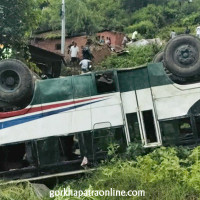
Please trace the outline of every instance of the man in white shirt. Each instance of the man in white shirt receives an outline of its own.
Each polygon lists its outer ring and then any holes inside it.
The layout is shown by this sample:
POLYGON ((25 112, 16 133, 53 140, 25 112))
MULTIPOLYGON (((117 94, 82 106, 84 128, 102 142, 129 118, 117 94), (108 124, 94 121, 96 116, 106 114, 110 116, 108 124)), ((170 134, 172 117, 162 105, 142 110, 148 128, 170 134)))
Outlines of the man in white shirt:
POLYGON ((135 42, 136 40, 136 39, 138 32, 136 31, 134 31, 132 35, 132 42, 135 42))
POLYGON ((196 29, 196 35, 199 39, 200 37, 200 23, 199 25, 196 29))
POLYGON ((86 73, 86 72, 90 71, 91 67, 91 63, 92 61, 88 59, 83 59, 79 64, 81 67, 82 73, 86 73))
POLYGON ((71 55, 70 53, 71 57, 71 61, 72 63, 77 62, 77 60, 79 49, 77 46, 77 42, 76 44, 75 41, 73 46, 71 46, 70 51, 71 55))
POLYGON ((171 39, 175 38, 176 37, 176 33, 173 29, 170 34, 171 39))

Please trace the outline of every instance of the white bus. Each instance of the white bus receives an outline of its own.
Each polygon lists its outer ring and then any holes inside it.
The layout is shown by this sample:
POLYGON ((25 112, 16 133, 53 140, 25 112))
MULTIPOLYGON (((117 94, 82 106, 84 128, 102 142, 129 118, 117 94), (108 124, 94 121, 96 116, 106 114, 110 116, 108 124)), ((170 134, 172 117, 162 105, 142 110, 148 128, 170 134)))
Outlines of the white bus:
POLYGON ((16 60, 5 60, 0 62, 0 177, 4 179, 18 179, 43 177, 47 175, 56 176, 63 173, 72 174, 82 171, 81 164, 84 157, 87 161, 88 165, 92 165, 94 162, 105 158, 109 144, 116 143, 120 145, 119 151, 124 151, 127 145, 132 142, 140 142, 144 148, 149 148, 164 145, 183 145, 196 146, 200 141, 200 83, 195 81, 200 70, 200 47, 198 39, 188 35, 178 37, 168 43, 164 53, 164 68, 162 62, 149 64, 145 66, 132 69, 112 70, 68 77, 33 81, 31 73, 24 64, 16 60), (171 80, 172 75, 178 79, 177 83, 171 80), (174 74, 168 75, 165 69, 166 68, 174 74), (176 52, 172 51, 175 42, 176 52), (176 66, 171 69, 172 65, 176 66))

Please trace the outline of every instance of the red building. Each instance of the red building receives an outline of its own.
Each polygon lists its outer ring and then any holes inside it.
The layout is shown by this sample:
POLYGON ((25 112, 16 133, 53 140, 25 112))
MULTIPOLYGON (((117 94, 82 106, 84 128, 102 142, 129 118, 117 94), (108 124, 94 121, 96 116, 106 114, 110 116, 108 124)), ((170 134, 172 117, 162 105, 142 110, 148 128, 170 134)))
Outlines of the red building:
MULTIPOLYGON (((60 53, 61 49, 61 38, 60 31, 48 31, 50 32, 46 32, 34 35, 31 41, 31 45, 56 53, 60 53)), ((65 53, 64 58, 69 61, 70 59, 70 55, 68 52, 68 47, 72 42, 72 41, 76 42, 78 47, 79 47, 79 56, 80 60, 82 58, 81 51, 81 46, 85 46, 86 43, 88 38, 90 38, 90 36, 84 35, 85 34, 71 37, 66 37, 65 44, 65 53)), ((111 31, 105 31, 97 33, 97 36, 102 36, 111 38, 111 45, 112 47, 121 46, 121 45, 124 35, 123 33, 111 31)), ((92 51, 98 58, 95 59, 95 55, 94 54, 94 59, 96 63, 101 61, 106 56, 110 54, 109 50, 107 47, 99 48, 95 48, 95 47, 91 49, 92 51), (105 52, 99 52, 97 51, 101 49, 105 52), (98 54, 102 56, 99 58, 98 54)))
POLYGON ((113 47, 120 46, 121 46, 124 35, 124 34, 120 32, 110 31, 102 31, 104 32, 100 32, 96 34, 101 37, 104 36, 105 40, 107 37, 111 39, 111 44, 113 47))

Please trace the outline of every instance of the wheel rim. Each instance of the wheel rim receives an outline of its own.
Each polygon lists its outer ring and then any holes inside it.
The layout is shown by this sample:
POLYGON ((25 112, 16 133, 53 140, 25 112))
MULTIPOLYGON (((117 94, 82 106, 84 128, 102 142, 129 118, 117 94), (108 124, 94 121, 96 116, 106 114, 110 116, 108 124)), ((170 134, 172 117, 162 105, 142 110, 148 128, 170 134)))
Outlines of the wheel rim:
POLYGON ((189 45, 181 45, 183 46, 179 46, 176 51, 174 57, 175 57, 175 61, 180 64, 184 67, 185 66, 187 67, 189 65, 193 65, 197 62, 198 58, 198 53, 194 47, 189 45))
POLYGON ((16 71, 9 70, 5 70, 7 71, 2 71, 4 72, 0 73, 0 85, 1 89, 5 90, 6 91, 11 91, 16 90, 19 86, 20 82, 20 78, 18 74, 19 73, 14 72, 16 71))

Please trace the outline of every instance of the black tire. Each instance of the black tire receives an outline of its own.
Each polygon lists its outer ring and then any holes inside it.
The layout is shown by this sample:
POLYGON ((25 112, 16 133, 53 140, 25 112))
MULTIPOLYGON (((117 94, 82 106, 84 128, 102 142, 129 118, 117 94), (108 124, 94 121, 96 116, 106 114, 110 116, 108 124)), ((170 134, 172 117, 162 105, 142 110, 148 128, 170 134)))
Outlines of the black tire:
POLYGON ((154 63, 163 62, 163 59, 164 51, 160 51, 162 52, 158 52, 154 57, 153 61, 154 63))
POLYGON ((165 48, 164 55, 164 64, 167 69, 172 73, 180 77, 191 77, 200 73, 200 40, 197 38, 193 36, 189 35, 179 35, 169 41, 165 48))
POLYGON ((6 102, 13 105, 20 105, 27 104, 27 102, 31 99, 33 92, 34 83, 32 75, 30 71, 26 65, 20 61, 19 60, 11 59, 7 59, 9 60, 4 60, 0 62, 0 101, 6 102))

